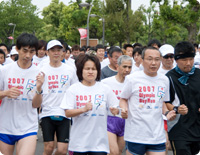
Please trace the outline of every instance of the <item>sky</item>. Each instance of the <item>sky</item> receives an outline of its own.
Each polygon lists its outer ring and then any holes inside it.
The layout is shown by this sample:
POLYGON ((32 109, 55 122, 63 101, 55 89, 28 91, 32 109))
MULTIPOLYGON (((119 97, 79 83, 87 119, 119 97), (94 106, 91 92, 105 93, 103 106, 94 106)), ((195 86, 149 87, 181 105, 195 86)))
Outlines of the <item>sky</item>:
MULTIPOLYGON (((131 0, 133 1, 132 3, 132 7, 131 7, 134 11, 138 9, 139 6, 143 4, 145 7, 148 7, 150 3, 150 0, 131 0)), ((32 3, 38 7, 40 12, 41 11, 42 11, 44 7, 48 6, 51 2, 51 0, 32 0, 32 3)), ((59 0, 62 1, 64 4, 69 5, 67 4, 71 1, 69 0, 59 0)))

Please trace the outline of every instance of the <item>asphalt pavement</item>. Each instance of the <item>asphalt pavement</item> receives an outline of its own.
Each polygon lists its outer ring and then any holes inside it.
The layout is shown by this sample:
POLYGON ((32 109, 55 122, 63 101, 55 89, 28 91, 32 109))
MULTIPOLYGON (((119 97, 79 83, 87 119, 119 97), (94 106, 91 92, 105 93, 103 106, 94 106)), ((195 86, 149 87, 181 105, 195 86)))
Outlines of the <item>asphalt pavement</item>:
MULTIPOLYGON (((38 133, 38 137, 36 151, 35 155, 42 155, 43 151, 43 139, 41 129, 39 129, 38 133)), ((168 155, 173 155, 172 151, 169 151, 168 155)), ((122 155, 126 155, 124 151, 122 155)))

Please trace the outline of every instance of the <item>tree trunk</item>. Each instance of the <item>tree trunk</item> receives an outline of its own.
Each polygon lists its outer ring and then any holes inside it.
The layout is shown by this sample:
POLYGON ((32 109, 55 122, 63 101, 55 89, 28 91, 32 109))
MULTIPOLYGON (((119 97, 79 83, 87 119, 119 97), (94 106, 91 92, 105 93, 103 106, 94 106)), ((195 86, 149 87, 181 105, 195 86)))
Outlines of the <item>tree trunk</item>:
POLYGON ((188 27, 187 25, 188 35, 188 41, 192 43, 195 43, 197 34, 197 27, 196 23, 191 23, 188 27))

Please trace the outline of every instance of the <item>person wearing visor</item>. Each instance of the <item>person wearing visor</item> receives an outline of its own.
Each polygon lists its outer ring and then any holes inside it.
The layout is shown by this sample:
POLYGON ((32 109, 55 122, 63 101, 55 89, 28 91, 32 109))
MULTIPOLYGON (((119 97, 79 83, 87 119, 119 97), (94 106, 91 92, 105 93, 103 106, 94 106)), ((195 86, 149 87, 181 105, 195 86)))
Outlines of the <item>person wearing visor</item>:
POLYGON ((161 46, 159 50, 160 50, 162 57, 162 62, 160 67, 158 71, 160 73, 165 74, 170 70, 174 68, 174 47, 168 44, 165 44, 161 46))
POLYGON ((174 154, 179 155, 194 155, 199 153, 200 147, 200 88, 200 70, 194 67, 195 47, 189 42, 184 41, 178 43, 175 47, 175 58, 177 65, 174 69, 171 70, 166 74, 170 81, 170 101, 166 103, 168 109, 176 111, 176 118, 174 121, 168 122, 169 139, 173 150, 174 154))
POLYGON ((65 93, 69 86, 78 81, 75 71, 72 67, 61 62, 61 58, 63 54, 63 47, 59 40, 52 40, 48 42, 47 47, 48 54, 50 62, 44 65, 41 70, 45 75, 45 79, 43 87, 43 99, 41 107, 41 112, 39 116, 41 120, 41 125, 43 134, 44 144, 44 150, 43 155, 52 155, 54 148, 54 136, 56 132, 57 144, 57 149, 55 153, 61 155, 67 154, 68 143, 69 141, 69 137, 70 119, 65 117, 65 111, 60 108, 60 104, 65 93))
POLYGON ((18 59, 18 53, 16 49, 16 46, 13 46, 11 52, 10 53, 10 57, 13 61, 17 61, 18 59))

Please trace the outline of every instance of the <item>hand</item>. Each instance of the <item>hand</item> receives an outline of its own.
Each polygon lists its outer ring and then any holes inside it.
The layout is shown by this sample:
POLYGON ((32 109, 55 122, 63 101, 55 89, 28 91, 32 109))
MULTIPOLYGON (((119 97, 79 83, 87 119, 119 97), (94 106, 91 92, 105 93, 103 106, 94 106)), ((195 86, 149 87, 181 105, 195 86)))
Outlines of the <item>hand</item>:
POLYGON ((123 119, 127 119, 128 117, 128 109, 122 109, 121 114, 121 115, 123 119))
POLYGON ((167 119, 167 120, 171 121, 175 119, 176 117, 176 113, 173 109, 172 111, 168 111, 170 112, 166 115, 167 119))
POLYGON ((44 82, 45 76, 46 75, 42 72, 40 73, 36 76, 36 86, 38 91, 41 91, 43 89, 41 88, 44 82))
POLYGON ((188 113, 188 109, 186 105, 183 104, 179 106, 178 109, 178 113, 182 115, 186 115, 188 113))
POLYGON ((88 112, 88 111, 92 110, 93 106, 90 100, 88 103, 87 102, 84 108, 83 107, 84 112, 88 112))
POLYGON ((110 107, 111 114, 112 113, 115 117, 115 115, 119 114, 119 109, 114 107, 110 107))
POLYGON ((18 90, 18 87, 14 87, 10 88, 10 89, 6 91, 6 96, 9 98, 11 98, 16 99, 19 95, 20 97, 21 92, 19 88, 18 90))

